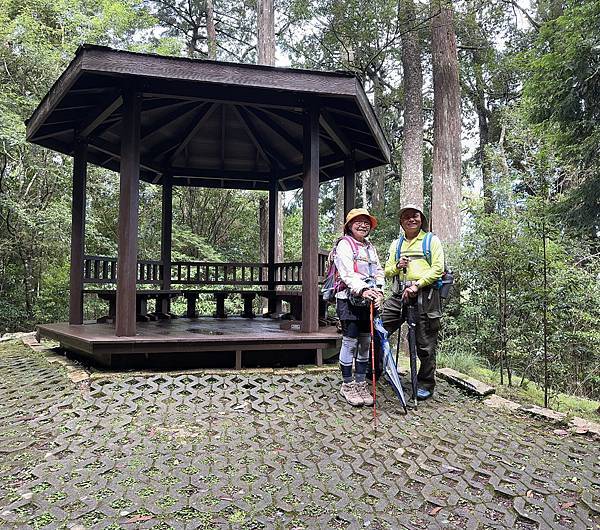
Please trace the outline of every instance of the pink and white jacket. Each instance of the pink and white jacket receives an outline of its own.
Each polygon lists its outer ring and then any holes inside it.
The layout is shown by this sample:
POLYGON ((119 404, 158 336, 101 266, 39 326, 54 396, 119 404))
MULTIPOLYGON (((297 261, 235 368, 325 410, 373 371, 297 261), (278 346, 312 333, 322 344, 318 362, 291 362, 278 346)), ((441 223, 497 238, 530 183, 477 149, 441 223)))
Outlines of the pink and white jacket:
MULTIPOLYGON (((378 289, 383 291, 384 281, 384 271, 380 263, 375 246, 366 240, 363 244, 348 235, 346 237, 352 239, 352 243, 346 239, 341 239, 337 246, 335 260, 335 264, 341 279, 355 295, 359 295, 362 290, 369 287, 365 280, 371 276, 374 278, 378 289), (355 268, 355 260, 353 246, 353 242, 357 253, 356 260, 356 271, 355 268)), ((341 299, 346 299, 349 297, 345 289, 336 294, 336 298, 341 299)))

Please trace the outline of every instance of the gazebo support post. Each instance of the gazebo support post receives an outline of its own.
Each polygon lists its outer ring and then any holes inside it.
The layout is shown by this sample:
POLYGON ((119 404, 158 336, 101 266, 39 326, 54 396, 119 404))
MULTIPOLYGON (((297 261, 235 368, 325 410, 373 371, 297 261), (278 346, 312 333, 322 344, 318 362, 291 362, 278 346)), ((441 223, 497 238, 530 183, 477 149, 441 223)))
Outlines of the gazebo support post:
POLYGON ((319 306, 318 293, 318 209, 319 187, 319 109, 317 105, 311 104, 304 112, 303 141, 304 150, 303 155, 304 174, 303 179, 303 195, 302 264, 302 314, 301 331, 309 333, 318 330, 318 310, 319 306))
POLYGON ((86 186, 87 176, 87 143, 79 139, 75 146, 73 168, 72 201, 71 253, 70 272, 69 324, 79 325, 83 323, 83 276, 85 241, 86 186))
MULTIPOLYGON (((280 198, 279 196, 277 179, 274 179, 269 191, 268 216, 268 291, 274 291, 276 287, 275 280, 275 258, 276 236, 276 225, 278 206, 280 198)), ((268 299, 268 314, 276 314, 281 312, 281 302, 277 300, 276 296, 271 295, 268 299)))
POLYGON ((134 336, 136 332, 136 300, 137 254, 140 151, 140 121, 141 99, 140 94, 133 89, 125 89, 123 93, 123 124, 121 140, 120 175, 119 219, 118 230, 119 237, 118 246, 117 291, 116 316, 116 336, 134 336))
POLYGON ((346 215, 349 211, 355 207, 355 173, 354 152, 352 156, 345 159, 344 164, 344 215, 346 215))
MULTIPOLYGON (((171 290, 171 272, 172 250, 172 181, 169 175, 163 176, 162 191, 161 240, 161 258, 162 268, 161 289, 166 290, 171 290)), ((167 316, 170 312, 170 297, 163 297, 161 303, 161 308, 157 307, 155 311, 167 316)))

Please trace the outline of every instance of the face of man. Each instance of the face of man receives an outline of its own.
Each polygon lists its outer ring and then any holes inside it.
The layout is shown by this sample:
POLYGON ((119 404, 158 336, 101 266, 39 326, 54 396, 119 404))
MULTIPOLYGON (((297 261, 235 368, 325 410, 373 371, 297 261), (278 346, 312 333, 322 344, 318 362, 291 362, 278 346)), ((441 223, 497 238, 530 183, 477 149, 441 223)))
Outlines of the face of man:
POLYGON ((406 209, 402 214, 400 219, 400 223, 405 232, 414 232, 420 230, 422 223, 421 215, 419 211, 412 209, 406 209))

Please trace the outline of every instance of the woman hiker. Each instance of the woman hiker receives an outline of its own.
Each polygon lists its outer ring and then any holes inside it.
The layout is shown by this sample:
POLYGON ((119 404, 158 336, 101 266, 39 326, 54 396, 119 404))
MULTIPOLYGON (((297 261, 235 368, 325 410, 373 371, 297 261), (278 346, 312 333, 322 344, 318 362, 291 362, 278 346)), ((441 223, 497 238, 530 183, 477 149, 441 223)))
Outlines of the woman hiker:
POLYGON ((344 227, 344 236, 338 240, 335 257, 335 262, 340 278, 347 287, 336 294, 336 307, 338 316, 341 322, 343 336, 339 359, 343 382, 341 388, 341 394, 351 406, 373 406, 373 398, 368 388, 366 373, 368 368, 371 337, 370 332, 370 305, 372 301, 379 308, 383 302, 384 273, 375 248, 367 239, 370 233, 377 225, 377 219, 369 214, 368 210, 361 208, 349 210, 344 227), (354 374, 352 372, 354 358, 354 374))

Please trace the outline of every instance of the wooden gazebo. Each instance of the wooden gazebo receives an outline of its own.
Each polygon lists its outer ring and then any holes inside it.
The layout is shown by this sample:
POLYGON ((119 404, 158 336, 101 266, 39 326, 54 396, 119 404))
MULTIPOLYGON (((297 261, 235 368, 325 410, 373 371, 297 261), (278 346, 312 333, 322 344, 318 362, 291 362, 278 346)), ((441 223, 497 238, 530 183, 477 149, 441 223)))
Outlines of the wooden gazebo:
MULTIPOLYGON (((318 312, 318 194, 320 182, 342 177, 345 184, 345 211, 354 205, 355 173, 388 163, 391 151, 358 78, 346 72, 323 72, 217 62, 127 52, 84 44, 26 123, 28 141, 74 157, 70 291, 70 323, 39 326, 40 335, 59 340, 66 347, 110 363, 110 352, 208 351, 207 336, 153 336, 135 323, 140 306, 139 284, 157 284, 164 296, 156 298, 166 314, 174 284, 227 285, 227 263, 220 275, 218 266, 211 273, 207 264, 174 264, 171 258, 172 186, 195 186, 269 191, 269 248, 267 264, 239 264, 235 285, 262 284, 272 293, 277 286, 295 282, 281 279, 286 264, 275 264, 275 216, 279 192, 303 187, 302 263, 298 265, 295 281, 301 289, 300 331, 287 332, 299 344, 324 344, 337 338, 333 332, 319 329, 318 312), (121 173, 118 225, 118 257, 111 259, 84 255, 87 166, 89 162, 121 173), (162 186, 162 231, 160 260, 144 263, 137 260, 139 179, 162 186), (113 324, 83 325, 83 282, 116 283, 113 324), (254 267, 258 278, 243 279, 254 267)), ((268 337, 257 336, 253 349, 274 347, 268 337)), ((219 336, 220 351, 227 348, 228 335, 219 336)), ((231 349, 240 353, 240 340, 231 349)), ((274 295, 269 300, 273 305, 278 298, 274 295)))

